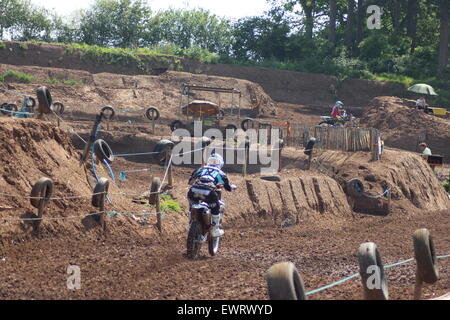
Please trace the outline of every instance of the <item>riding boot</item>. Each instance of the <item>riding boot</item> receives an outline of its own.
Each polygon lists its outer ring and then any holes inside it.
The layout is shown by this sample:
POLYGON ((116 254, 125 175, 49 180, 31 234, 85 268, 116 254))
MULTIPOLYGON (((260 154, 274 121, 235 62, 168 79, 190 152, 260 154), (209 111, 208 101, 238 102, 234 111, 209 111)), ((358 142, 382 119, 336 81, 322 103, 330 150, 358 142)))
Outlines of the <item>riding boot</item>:
POLYGON ((211 232, 212 237, 219 237, 223 236, 224 232, 220 227, 220 218, 221 218, 220 214, 216 214, 218 215, 211 215, 212 232, 212 234, 211 232))

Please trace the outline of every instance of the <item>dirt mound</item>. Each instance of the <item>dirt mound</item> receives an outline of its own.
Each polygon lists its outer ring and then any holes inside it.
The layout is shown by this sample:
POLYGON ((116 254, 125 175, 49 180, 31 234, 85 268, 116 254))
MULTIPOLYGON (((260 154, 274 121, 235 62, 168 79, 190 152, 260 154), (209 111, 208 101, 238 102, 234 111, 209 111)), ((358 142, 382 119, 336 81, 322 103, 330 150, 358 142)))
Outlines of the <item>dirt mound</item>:
POLYGON ((374 127, 379 129, 383 132, 383 137, 386 146, 404 149, 416 152, 419 142, 426 142, 434 154, 444 155, 444 161, 450 162, 450 120, 439 118, 432 115, 425 114, 422 110, 416 110, 407 106, 411 104, 406 100, 395 97, 383 97, 374 98, 370 104, 371 108, 365 113, 361 119, 361 124, 368 127, 374 127))
POLYGON ((344 186, 352 179, 357 178, 361 180, 365 191, 369 194, 380 199, 386 190, 390 188, 391 196, 391 214, 413 214, 450 209, 450 201, 446 192, 428 164, 417 154, 388 148, 383 155, 381 160, 376 162, 370 162, 371 154, 362 152, 352 153, 346 153, 335 151, 325 151, 320 153, 318 160, 339 183, 344 186))
MULTIPOLYGON (((0 219, 34 218, 37 211, 30 203, 29 197, 33 185, 42 177, 48 177, 54 181, 54 192, 53 197, 60 198, 49 202, 44 218, 55 218, 59 220, 41 222, 41 233, 79 233, 98 232, 99 228, 94 216, 89 216, 83 219, 73 218, 100 211, 91 205, 91 196, 95 182, 89 170, 85 171, 79 164, 80 152, 73 147, 68 134, 48 122, 29 119, 16 119, 0 118, 0 125, 0 192, 0 219)), ((121 212, 142 212, 142 207, 135 204, 128 198, 118 194, 121 190, 111 182, 109 191, 111 195, 112 203, 105 206, 107 211, 115 210, 121 212)), ((5 221, 0 224, 0 233, 2 237, 14 236, 23 237, 31 236, 33 230, 33 223, 28 221, 5 221)), ((108 229, 112 232, 127 229, 127 232, 136 232, 136 223, 131 219, 123 217, 108 220, 108 229)), ((101 166, 97 167, 100 176, 108 177, 106 171, 101 166)))
MULTIPOLYGON (((50 81, 56 84, 45 84, 51 91, 54 100, 62 101, 66 107, 65 118, 77 120, 84 114, 91 115, 98 112, 103 105, 110 105, 114 107, 119 118, 125 120, 129 117, 139 117, 144 120, 145 109, 153 105, 160 110, 163 122, 183 117, 179 115, 180 103, 184 105, 187 101, 186 97, 180 102, 182 84, 186 83, 204 86, 235 88, 242 92, 241 105, 243 115, 271 115, 275 114, 277 106, 258 84, 246 80, 169 71, 157 76, 139 75, 134 76, 107 73, 91 74, 85 71, 65 69, 25 66, 19 66, 0 64, 0 73, 9 70, 19 71, 32 76, 32 84, 7 83, 7 89, 29 94, 34 97, 37 83, 41 84, 50 81), (66 85, 67 81, 72 81, 76 83, 83 83, 86 85, 66 85)), ((218 94, 211 92, 194 91, 189 99, 209 100, 217 103, 226 109, 238 104, 239 97, 235 95, 233 99, 230 94, 218 94)), ((21 106, 21 97, 13 92, 0 92, 0 103, 9 102, 14 102, 21 106)))

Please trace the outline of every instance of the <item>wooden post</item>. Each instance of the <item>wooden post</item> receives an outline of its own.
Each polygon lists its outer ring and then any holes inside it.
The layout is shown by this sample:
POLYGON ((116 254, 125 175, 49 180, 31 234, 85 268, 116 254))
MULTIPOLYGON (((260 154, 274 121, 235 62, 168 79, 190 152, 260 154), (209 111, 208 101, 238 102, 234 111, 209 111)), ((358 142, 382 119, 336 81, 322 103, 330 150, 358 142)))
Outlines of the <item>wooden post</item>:
POLYGON ((416 271, 416 275, 414 293, 414 300, 420 300, 422 296, 423 281, 422 280, 418 272, 419 271, 416 271))
POLYGON ((38 214, 38 218, 40 218, 40 219, 36 221, 35 230, 36 234, 38 234, 39 236, 40 231, 40 227, 42 220, 43 215, 45 211, 45 204, 46 206, 45 200, 43 197, 39 202, 38 214))
POLYGON ((155 126, 155 120, 153 116, 152 118, 152 134, 155 134, 155 128, 156 124, 155 126))
POLYGON ((246 141, 245 145, 244 158, 243 172, 243 176, 246 177, 247 175, 247 167, 249 159, 249 147, 250 147, 247 141, 246 141))
POLYGON ((156 204, 155 204, 157 216, 157 227, 160 232, 162 231, 162 213, 159 211, 161 210, 160 205, 160 194, 157 194, 156 197, 156 204))
POLYGON ((171 158, 172 148, 167 148, 166 151, 166 165, 168 169, 168 186, 172 188, 173 186, 173 178, 172 171, 171 158))
POLYGON ((103 231, 104 232, 106 231, 105 214, 105 200, 106 196, 104 192, 103 194, 99 195, 101 196, 100 199, 100 224, 103 231))

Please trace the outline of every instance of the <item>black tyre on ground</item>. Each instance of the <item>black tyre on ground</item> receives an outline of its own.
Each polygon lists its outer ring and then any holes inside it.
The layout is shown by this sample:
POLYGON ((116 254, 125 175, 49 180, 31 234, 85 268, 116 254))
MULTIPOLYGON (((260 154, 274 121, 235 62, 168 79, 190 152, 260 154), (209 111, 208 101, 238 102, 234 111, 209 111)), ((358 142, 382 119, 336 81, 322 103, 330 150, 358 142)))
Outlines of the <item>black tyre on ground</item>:
POLYGON ((348 192, 351 196, 355 196, 358 197, 363 195, 364 191, 364 186, 361 180, 356 178, 354 178, 347 182, 347 188, 346 188, 348 192))
POLYGON ((148 120, 158 120, 160 117, 160 113, 158 109, 154 107, 151 107, 147 109, 145 114, 148 120))
POLYGON ((108 120, 112 120, 114 118, 115 114, 114 108, 111 106, 105 106, 101 108, 100 113, 102 113, 104 117, 108 120))
POLYGON ((53 102, 52 97, 49 90, 44 86, 41 86, 43 87, 39 87, 36 91, 36 94, 38 99, 39 105, 39 109, 41 113, 50 113, 53 102))
POLYGON ((113 154, 111 149, 107 143, 103 140, 101 139, 97 139, 94 143, 94 153, 97 158, 98 159, 103 162, 105 159, 108 164, 111 164, 113 160, 113 154))
POLYGON ((187 239, 187 257, 191 259, 197 259, 200 253, 201 246, 201 242, 198 241, 198 240, 202 234, 202 226, 200 222, 196 221, 192 221, 190 225, 190 226, 187 239))
POLYGON ((58 101, 57 101, 53 103, 52 109, 56 114, 61 115, 64 113, 65 108, 63 103, 58 101))
POLYGON ((2 113, 10 117, 13 117, 15 115, 14 111, 18 111, 18 108, 16 104, 12 103, 8 103, 8 104, 1 105, 4 106, 1 108, 8 111, 2 111, 2 113))
POLYGON ((32 109, 33 108, 36 106, 36 102, 34 98, 30 97, 29 97, 24 98, 28 100, 27 101, 26 105, 27 107, 32 109))
POLYGON ((176 129, 183 128, 185 127, 182 121, 178 120, 173 121, 170 125, 170 128, 172 132, 176 130, 176 129))
POLYGON ((104 199, 109 189, 109 180, 106 178, 100 178, 96 185, 95 185, 92 198, 92 205, 97 208, 100 208, 103 204, 104 199), (105 194, 100 194, 103 193, 105 194))
POLYGON ((241 129, 245 131, 249 129, 250 125, 254 120, 250 118, 248 118, 244 119, 241 123, 241 129))
POLYGON ((306 293, 302 279, 294 264, 290 262, 283 262, 273 265, 268 271, 266 277, 268 288, 269 300, 307 300, 306 293))
POLYGON ((223 110, 219 110, 219 111, 216 117, 217 120, 223 120, 225 116, 225 112, 223 110))
POLYGON ((359 263, 361 280, 363 288, 364 296, 365 300, 388 300, 388 286, 384 271, 384 268, 379 251, 376 244, 372 242, 368 242, 360 245, 358 252, 358 259, 359 263))
POLYGON ((44 203, 45 206, 49 201, 53 194, 53 187, 54 185, 52 180, 48 178, 44 177, 40 179, 33 186, 31 191, 31 195, 30 202, 33 207, 38 208, 42 199, 44 203))
POLYGON ((419 229, 414 232, 413 239, 414 250, 415 254, 415 258, 417 265, 417 273, 421 280, 426 283, 431 284, 436 283, 439 279, 439 273, 436 254, 435 253, 434 244, 430 232, 426 229, 419 229))

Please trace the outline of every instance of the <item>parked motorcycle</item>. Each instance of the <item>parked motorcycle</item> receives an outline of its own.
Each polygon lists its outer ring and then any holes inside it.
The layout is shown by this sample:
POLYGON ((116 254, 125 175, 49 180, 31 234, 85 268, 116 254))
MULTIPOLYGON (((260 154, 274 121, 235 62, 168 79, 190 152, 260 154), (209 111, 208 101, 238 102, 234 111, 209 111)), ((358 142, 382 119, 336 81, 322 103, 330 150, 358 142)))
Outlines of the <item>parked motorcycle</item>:
POLYGON ((356 118, 350 114, 351 115, 346 115, 342 117, 338 118, 334 118, 330 116, 321 116, 319 117, 323 120, 317 125, 319 125, 323 126, 324 125, 341 127, 345 126, 346 123, 350 122, 352 126, 356 126, 355 122, 356 118))
MULTIPOLYGON (((193 259, 197 259, 199 255, 202 244, 208 241, 208 250, 210 255, 213 256, 217 254, 220 245, 221 237, 213 237, 212 232, 213 226, 211 222, 212 215, 211 213, 211 209, 207 203, 199 200, 197 203, 192 203, 190 211, 190 225, 187 240, 187 257, 193 259)), ((220 226, 222 223, 222 217, 224 210, 224 202, 220 199, 220 226)), ((222 189, 219 187, 216 191, 220 197, 222 189)))

